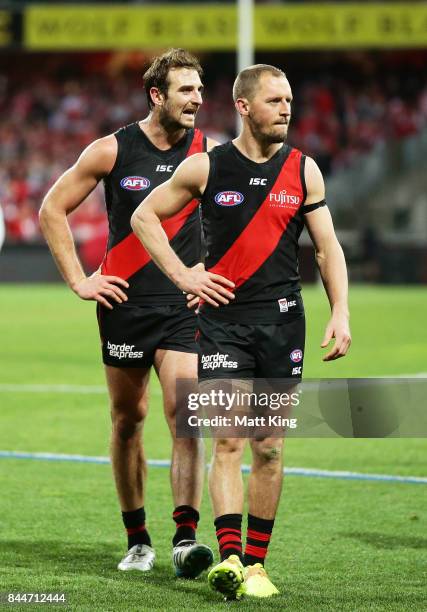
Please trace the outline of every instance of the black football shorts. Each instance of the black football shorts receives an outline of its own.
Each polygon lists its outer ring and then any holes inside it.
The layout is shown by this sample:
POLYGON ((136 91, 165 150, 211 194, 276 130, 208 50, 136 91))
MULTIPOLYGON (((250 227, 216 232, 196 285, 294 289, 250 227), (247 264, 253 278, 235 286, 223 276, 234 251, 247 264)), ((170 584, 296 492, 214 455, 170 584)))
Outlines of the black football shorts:
POLYGON ((246 324, 221 320, 200 313, 197 338, 199 349, 198 380, 220 378, 234 378, 239 379, 252 378, 293 378, 300 379, 302 375, 305 343, 305 316, 303 312, 281 323, 246 324))
POLYGON ((185 304, 163 305, 143 305, 127 303, 115 304, 111 311, 98 303, 97 308, 98 322, 102 345, 103 364, 111 366, 120 367, 138 367, 147 368, 153 365, 155 350, 160 349, 167 349, 182 352, 197 353, 197 346, 195 340, 195 335, 197 327, 197 317, 185 304))

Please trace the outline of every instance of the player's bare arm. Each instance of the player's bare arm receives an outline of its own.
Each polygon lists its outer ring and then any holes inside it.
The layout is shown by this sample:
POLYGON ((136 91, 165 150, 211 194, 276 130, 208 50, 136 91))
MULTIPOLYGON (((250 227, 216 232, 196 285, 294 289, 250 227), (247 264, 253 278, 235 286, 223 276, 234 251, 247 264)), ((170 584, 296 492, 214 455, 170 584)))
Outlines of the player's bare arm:
MULTIPOLYGON (((197 309, 200 300, 199 296, 195 296, 194 294, 188 293, 186 297, 187 297, 187 305, 189 309, 197 309)), ((207 140, 207 151, 209 151, 220 144, 219 142, 212 139, 208 137, 207 140)))
MULTIPOLYGON (((331 350, 324 356, 323 361, 329 361, 345 356, 351 343, 351 337, 349 325, 348 292, 348 279, 345 258, 341 247, 337 239, 329 210, 325 205, 305 214, 305 222, 315 248, 317 262, 321 276, 331 307, 331 318, 327 325, 321 347, 325 348, 334 337, 335 342, 331 350)), ((305 173, 307 192, 306 206, 320 202, 325 199, 325 189, 322 174, 313 159, 307 157, 305 173)))
POLYGON ((97 272, 91 276, 87 277, 78 258, 72 234, 67 219, 67 215, 77 208, 93 190, 101 179, 108 175, 113 167, 117 156, 117 142, 115 136, 111 135, 94 142, 85 149, 75 164, 60 177, 45 196, 39 213, 40 225, 58 267, 64 279, 73 291, 81 298, 87 300, 95 300, 108 308, 112 308, 108 298, 119 303, 127 300, 127 296, 120 287, 127 288, 129 283, 117 276, 104 276, 97 272))
POLYGON ((186 267, 170 246, 167 236, 161 225, 162 221, 176 214, 186 206, 192 199, 202 197, 209 175, 209 159, 206 153, 200 153, 192 156, 180 164, 171 178, 153 191, 135 211, 131 219, 132 228, 159 268, 184 292, 199 296, 211 305, 227 304, 235 296, 226 287, 233 288, 235 284, 223 277, 206 271, 201 263, 191 268, 186 267))

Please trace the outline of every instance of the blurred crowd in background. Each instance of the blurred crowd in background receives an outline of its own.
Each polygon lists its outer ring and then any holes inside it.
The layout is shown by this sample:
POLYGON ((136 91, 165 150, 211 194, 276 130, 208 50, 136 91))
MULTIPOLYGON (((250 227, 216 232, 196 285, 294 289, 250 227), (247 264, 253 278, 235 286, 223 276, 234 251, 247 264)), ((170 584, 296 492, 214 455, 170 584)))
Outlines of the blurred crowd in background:
MULTIPOLYGON (((146 115, 147 107, 141 76, 144 57, 137 54, 78 54, 52 57, 45 56, 17 56, 12 73, 4 62, 0 63, 0 202, 3 208, 8 242, 32 242, 40 240, 37 213, 44 194, 65 169, 74 163, 82 149, 90 142, 146 115)), ((385 54, 350 54, 332 65, 327 56, 313 63, 310 54, 300 54, 298 60, 268 57, 256 59, 283 66, 289 75, 294 95, 293 119, 289 142, 315 158, 326 176, 352 164, 356 156, 366 153, 380 141, 407 138, 427 126, 427 76, 424 69, 426 56, 422 53, 407 55, 402 52, 390 57, 385 54)), ((218 55, 202 59, 206 75, 206 90, 204 104, 198 114, 197 125, 210 136, 223 142, 235 135, 236 118, 231 98, 234 64, 233 56, 218 55)), ((78 243, 105 241, 107 228, 102 188, 100 186, 70 218, 78 243)))

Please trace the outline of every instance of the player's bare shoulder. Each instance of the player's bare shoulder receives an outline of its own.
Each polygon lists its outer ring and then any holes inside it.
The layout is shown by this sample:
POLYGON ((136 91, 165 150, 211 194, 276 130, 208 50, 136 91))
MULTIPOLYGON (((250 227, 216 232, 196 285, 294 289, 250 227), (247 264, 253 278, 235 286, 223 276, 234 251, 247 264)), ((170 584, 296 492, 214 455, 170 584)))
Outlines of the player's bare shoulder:
POLYGON ((311 204, 319 202, 325 198, 325 186, 323 176, 315 160, 310 157, 306 157, 305 166, 305 179, 307 191, 307 197, 305 203, 307 206, 311 204))
POLYGON ((84 149, 77 161, 76 165, 82 172, 86 172, 95 176, 100 180, 109 174, 112 170, 116 162, 118 149, 117 139, 113 133, 94 141, 84 149))
POLYGON ((182 187, 189 191, 194 197, 200 197, 204 192, 208 180, 210 164, 208 153, 204 152, 202 153, 197 153, 186 159, 178 166, 171 180, 176 188, 182 187))
POLYGON ((49 210, 60 211, 66 215, 79 206, 103 178, 109 174, 114 166, 117 156, 117 142, 114 134, 96 140, 86 147, 75 163, 60 176, 49 190, 44 198, 40 211, 41 218, 49 214, 49 210))

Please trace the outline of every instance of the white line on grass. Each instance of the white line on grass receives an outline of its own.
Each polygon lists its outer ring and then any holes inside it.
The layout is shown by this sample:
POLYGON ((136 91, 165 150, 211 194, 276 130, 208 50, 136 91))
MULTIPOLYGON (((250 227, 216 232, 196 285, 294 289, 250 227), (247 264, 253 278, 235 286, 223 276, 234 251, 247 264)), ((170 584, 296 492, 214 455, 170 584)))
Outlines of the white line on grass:
MULTIPOLYGON (((0 393, 4 392, 7 393, 13 392, 22 393, 49 393, 80 394, 107 394, 107 388, 103 385, 84 385, 62 384, 31 384, 9 383, 0 383, 0 393)), ((376 378, 394 378, 398 379, 405 378, 427 378, 427 372, 418 372, 420 373, 392 375, 386 376, 383 375, 376 378)), ((335 379, 336 385, 341 383, 340 379, 335 379)), ((154 388, 154 394, 158 391, 154 388)))
POLYGON ((407 379, 414 378, 427 378, 427 372, 418 372, 420 373, 410 374, 401 374, 393 376, 387 376, 387 378, 409 378, 407 379))
MULTIPOLYGON (((397 482, 407 484, 427 484, 427 477, 404 476, 381 474, 375 474, 341 471, 322 470, 296 467, 283 468, 286 475, 352 480, 397 482)), ((98 464, 110 464, 110 457, 98 456, 91 456, 68 454, 45 453, 12 451, 0 451, 0 458, 54 461, 74 462, 98 464)), ((162 467, 166 468, 170 467, 170 460, 148 460, 148 465, 155 467, 162 467)), ((250 465, 242 465, 242 472, 246 473, 250 471, 250 465)))
MULTIPOLYGON (((76 394, 107 394, 107 387, 103 385, 83 385, 61 384, 28 384, 0 383, 0 393, 53 393, 76 394)), ((151 392, 152 395, 161 395, 161 391, 154 388, 151 392)))
POLYGON ((99 385, 83 385, 61 384, 0 384, 0 392, 36 393, 61 393, 70 394, 74 393, 79 394, 106 394, 107 390, 105 386, 99 385))

